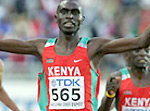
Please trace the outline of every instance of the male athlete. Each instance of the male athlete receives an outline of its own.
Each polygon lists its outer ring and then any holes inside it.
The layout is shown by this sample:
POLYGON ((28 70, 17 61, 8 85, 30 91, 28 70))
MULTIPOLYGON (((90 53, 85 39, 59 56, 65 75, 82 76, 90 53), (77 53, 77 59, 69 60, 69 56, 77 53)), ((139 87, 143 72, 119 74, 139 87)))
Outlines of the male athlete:
POLYGON ((8 39, 0 40, 0 51, 4 51, 13 53, 24 54, 28 54, 33 55, 38 57, 41 62, 42 60, 43 68, 43 74, 39 75, 40 79, 39 84, 39 98, 38 98, 41 111, 72 111, 96 111, 98 103, 97 100, 99 81, 100 74, 98 69, 100 60, 105 54, 119 53, 132 50, 141 48, 148 47, 150 43, 150 27, 147 28, 144 33, 137 37, 132 39, 126 38, 119 39, 115 40, 111 40, 99 37, 93 38, 92 39, 81 37, 79 35, 79 31, 80 27, 83 22, 85 17, 83 16, 82 9, 78 1, 74 0, 63 0, 59 4, 55 18, 60 30, 58 38, 50 39, 37 39, 25 41, 18 40, 12 39, 8 39))
POLYGON ((126 55, 127 67, 120 70, 116 72, 112 73, 111 77, 108 79, 106 89, 106 93, 102 101, 101 107, 100 107, 99 111, 111 111, 109 110, 113 107, 110 106, 116 106, 117 111, 149 111, 150 109, 150 56, 149 52, 150 52, 149 48, 145 48, 147 49, 136 50, 131 52, 127 52, 126 55), (115 102, 113 101, 114 99, 115 101, 115 102))
POLYGON ((0 58, 0 101, 2 102, 13 111, 19 111, 18 107, 15 105, 15 104, 10 98, 2 86, 2 76, 4 68, 2 60, 0 58))

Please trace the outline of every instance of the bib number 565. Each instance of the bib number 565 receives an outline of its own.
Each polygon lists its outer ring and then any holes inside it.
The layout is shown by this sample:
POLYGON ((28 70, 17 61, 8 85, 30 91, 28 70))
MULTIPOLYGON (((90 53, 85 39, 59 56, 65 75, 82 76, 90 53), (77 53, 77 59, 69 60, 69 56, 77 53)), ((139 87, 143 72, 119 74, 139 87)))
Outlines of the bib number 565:
POLYGON ((60 94, 58 93, 58 89, 57 88, 52 89, 52 95, 53 95, 53 99, 54 101, 57 101, 59 98, 61 98, 61 100, 66 101, 70 99, 70 96, 71 96, 71 98, 73 101, 78 101, 80 99, 80 94, 79 94, 80 89, 79 88, 72 88, 72 94, 71 95, 69 95, 69 89, 66 88, 61 89, 60 94), (72 96, 71 96, 72 95, 72 96))

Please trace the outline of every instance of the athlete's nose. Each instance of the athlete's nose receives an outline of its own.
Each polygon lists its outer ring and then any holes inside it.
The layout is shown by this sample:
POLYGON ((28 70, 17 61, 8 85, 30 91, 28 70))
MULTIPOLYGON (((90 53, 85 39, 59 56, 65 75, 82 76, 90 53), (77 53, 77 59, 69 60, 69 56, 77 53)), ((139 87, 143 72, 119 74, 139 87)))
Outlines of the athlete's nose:
POLYGON ((73 18, 73 15, 71 11, 68 11, 68 13, 66 17, 66 18, 71 19, 73 18))
POLYGON ((139 51, 139 55, 142 56, 146 56, 147 53, 146 52, 144 49, 142 49, 139 51))

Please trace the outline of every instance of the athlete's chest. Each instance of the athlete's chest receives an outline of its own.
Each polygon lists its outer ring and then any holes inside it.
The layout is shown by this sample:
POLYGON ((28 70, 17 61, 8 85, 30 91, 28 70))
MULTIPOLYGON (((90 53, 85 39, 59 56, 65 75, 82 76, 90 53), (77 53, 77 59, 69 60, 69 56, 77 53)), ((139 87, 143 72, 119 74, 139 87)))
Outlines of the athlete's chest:
POLYGON ((69 48, 65 48, 60 46, 55 46, 54 49, 55 53, 61 56, 66 56, 71 55, 75 52, 76 46, 74 47, 69 48))
POLYGON ((131 80, 126 80, 128 81, 123 81, 120 89, 119 95, 120 101, 119 99, 120 108, 122 108, 122 111, 127 110, 144 110, 144 111, 146 110, 147 111, 147 108, 150 107, 150 87, 146 87, 144 89, 144 87, 142 88, 134 86, 131 80))
POLYGON ((50 76, 82 76, 89 73, 88 71, 90 71, 90 66, 88 58, 79 54, 73 54, 75 55, 67 56, 60 56, 56 55, 46 56, 43 61, 44 63, 44 67, 49 77, 50 76))
POLYGON ((50 101, 51 101, 50 108, 56 108, 61 109, 62 107, 66 109, 76 109, 76 106, 78 106, 78 109, 83 109, 85 106, 85 102, 84 104, 85 98, 85 97, 81 95, 84 95, 86 85, 84 84, 86 83, 90 84, 91 77, 90 66, 89 60, 85 51, 85 49, 81 50, 76 49, 76 51, 72 54, 68 56, 61 56, 57 54, 52 50, 49 50, 45 51, 45 55, 43 55, 43 60, 44 70, 46 75, 46 79, 48 82, 49 86, 50 98, 51 96, 50 101), (57 98, 53 98, 56 93, 58 94, 57 98), (62 96, 65 92, 66 96, 62 96))
POLYGON ((150 85, 149 85, 145 87, 135 86, 136 85, 132 83, 134 82, 130 79, 132 78, 130 78, 128 79, 124 81, 123 80, 121 84, 120 91, 121 95, 127 96, 131 96, 136 97, 137 95, 137 97, 141 96, 148 95, 150 96, 150 85))

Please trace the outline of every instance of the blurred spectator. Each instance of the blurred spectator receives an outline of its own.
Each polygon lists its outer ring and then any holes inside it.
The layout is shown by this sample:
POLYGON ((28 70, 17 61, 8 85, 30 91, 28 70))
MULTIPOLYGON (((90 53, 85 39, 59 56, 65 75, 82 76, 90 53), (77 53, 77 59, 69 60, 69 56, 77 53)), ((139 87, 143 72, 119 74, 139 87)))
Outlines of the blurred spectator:
POLYGON ((25 0, 16 0, 15 3, 16 10, 18 14, 21 14, 26 12, 25 0))

